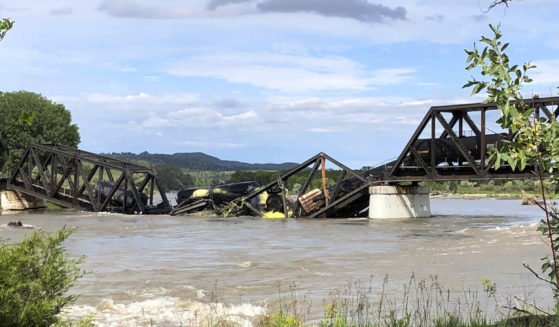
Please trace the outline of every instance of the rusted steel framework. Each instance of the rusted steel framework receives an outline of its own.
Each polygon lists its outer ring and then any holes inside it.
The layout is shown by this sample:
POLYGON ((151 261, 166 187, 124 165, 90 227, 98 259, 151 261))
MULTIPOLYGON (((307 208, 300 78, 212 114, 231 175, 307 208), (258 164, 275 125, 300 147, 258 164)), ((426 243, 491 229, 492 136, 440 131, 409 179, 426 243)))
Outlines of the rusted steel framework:
POLYGON ((104 156, 61 145, 47 144, 31 144, 26 150, 15 171, 8 182, 7 188, 45 199, 65 207, 97 212, 102 211, 129 213, 164 213, 169 211, 171 207, 154 170, 149 168, 104 156), (161 198, 161 202, 154 206, 154 192, 156 188, 161 198))
POLYGON ((242 206, 248 209, 250 213, 259 216, 264 216, 263 212, 253 204, 252 200, 264 192, 273 193, 279 191, 281 198, 281 207, 285 217, 306 217, 310 218, 321 217, 346 217, 353 216, 368 207, 368 187, 371 183, 363 177, 362 173, 356 172, 324 153, 320 153, 280 176, 274 181, 241 199, 242 206), (298 193, 296 199, 289 199, 285 186, 290 177, 304 170, 308 170, 308 174, 304 183, 298 193), (335 185, 327 187, 325 179, 325 168, 327 161, 344 171, 335 185), (307 192, 312 181, 319 169, 321 170, 322 188, 307 192))
MULTIPOLYGON (((497 133, 487 128, 486 112, 498 109, 495 104, 475 103, 456 105, 431 107, 426 115, 397 159, 391 162, 371 170, 366 175, 376 180, 382 180, 387 182, 435 180, 452 180, 511 179, 534 178, 537 167, 528 166, 522 171, 513 171, 510 166, 502 166, 497 170, 493 169, 494 159, 488 161, 488 148, 493 147, 500 147, 504 141, 514 140, 515 136, 511 131, 497 133), (419 138, 427 128, 430 128, 430 138, 419 138), (468 127, 473 132, 474 136, 467 136, 464 132, 464 127, 468 127), (478 111, 480 118, 476 120, 471 116, 478 111)), ((524 101, 535 109, 535 116, 545 120, 556 120, 559 113, 559 97, 529 99, 524 101)))

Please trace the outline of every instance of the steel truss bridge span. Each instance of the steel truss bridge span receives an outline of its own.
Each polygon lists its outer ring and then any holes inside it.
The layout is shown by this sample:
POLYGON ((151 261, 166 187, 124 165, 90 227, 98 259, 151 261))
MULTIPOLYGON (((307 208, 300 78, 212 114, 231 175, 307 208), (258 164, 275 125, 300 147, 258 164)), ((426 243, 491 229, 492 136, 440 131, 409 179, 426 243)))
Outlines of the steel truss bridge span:
MULTIPOLYGON (((490 148, 500 148, 505 141, 515 141, 516 135, 510 131, 496 132, 488 127, 487 115, 493 111, 498 115, 498 107, 493 103, 474 103, 466 104, 431 107, 396 160, 373 168, 365 173, 368 178, 389 183, 407 181, 418 182, 428 180, 436 181, 455 180, 521 179, 536 177, 537 167, 529 166, 522 170, 514 170, 508 165, 502 166, 498 169, 494 169, 495 157, 490 160, 488 154, 490 148), (469 132, 474 135, 466 135, 467 127, 469 132), (427 131, 428 137, 424 137, 427 131)), ((559 97, 540 98, 536 97, 524 101, 535 109, 534 116, 543 121, 555 121, 559 113, 559 97)))
POLYGON ((65 207, 94 212, 106 211, 126 213, 165 213, 170 211, 171 207, 154 169, 62 145, 46 144, 31 144, 26 150, 15 171, 7 183, 7 188, 50 201, 65 207), (160 195, 160 203, 155 206, 154 202, 155 190, 160 195))

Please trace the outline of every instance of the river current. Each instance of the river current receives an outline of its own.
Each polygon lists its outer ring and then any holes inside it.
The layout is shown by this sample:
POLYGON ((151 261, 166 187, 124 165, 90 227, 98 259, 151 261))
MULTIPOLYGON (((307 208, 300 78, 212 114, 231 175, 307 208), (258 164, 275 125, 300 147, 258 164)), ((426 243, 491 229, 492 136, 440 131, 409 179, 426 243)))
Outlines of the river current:
POLYGON ((85 270, 89 272, 72 289, 81 295, 76 304, 68 311, 68 315, 81 316, 92 312, 100 326, 127 326, 148 325, 165 326, 194 325, 201 315, 209 311, 227 315, 242 325, 249 325, 252 318, 277 305, 286 298, 298 297, 300 302, 308 303, 310 315, 320 316, 322 308, 332 294, 352 283, 363 282, 381 290, 388 275, 389 287, 396 296, 412 274, 418 279, 437 279, 442 286, 454 292, 481 288, 482 279, 487 278, 495 283, 500 294, 533 298, 540 304, 547 304, 551 297, 549 289, 522 266, 525 262, 538 271, 547 249, 542 237, 536 229, 537 222, 544 216, 538 207, 520 205, 520 200, 488 200, 431 199, 432 218, 398 220, 336 219, 265 219, 249 217, 230 218, 156 215, 128 215, 80 212, 69 209, 0 214, 0 236, 16 242, 35 229, 55 231, 65 226, 79 228, 64 245, 73 256, 86 255, 85 270), (20 219, 27 228, 8 228, 7 222, 20 219))

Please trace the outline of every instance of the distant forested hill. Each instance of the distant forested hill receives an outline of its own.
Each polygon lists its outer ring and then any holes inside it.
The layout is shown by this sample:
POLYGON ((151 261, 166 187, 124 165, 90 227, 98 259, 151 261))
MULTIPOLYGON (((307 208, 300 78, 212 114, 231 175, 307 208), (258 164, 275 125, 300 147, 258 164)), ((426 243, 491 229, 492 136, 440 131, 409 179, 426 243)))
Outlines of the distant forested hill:
POLYGON ((139 154, 129 153, 112 153, 107 155, 115 158, 130 161, 152 164, 172 164, 184 169, 193 170, 216 171, 259 170, 287 170, 295 167, 297 163, 288 162, 279 164, 267 163, 249 163, 234 161, 223 160, 200 152, 167 154, 152 154, 147 152, 143 152, 139 154))

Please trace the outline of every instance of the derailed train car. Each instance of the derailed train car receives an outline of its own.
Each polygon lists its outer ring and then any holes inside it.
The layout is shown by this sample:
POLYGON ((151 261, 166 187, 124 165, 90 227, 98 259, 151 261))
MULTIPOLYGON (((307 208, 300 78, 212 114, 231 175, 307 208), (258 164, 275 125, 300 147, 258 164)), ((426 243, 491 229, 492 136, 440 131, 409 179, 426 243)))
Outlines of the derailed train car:
POLYGON ((256 181, 247 181, 243 182, 226 184, 204 187, 189 188, 179 191, 176 198, 177 203, 177 207, 173 210, 172 214, 185 213, 191 213, 206 210, 211 210, 215 211, 228 204, 232 201, 249 194, 260 186, 256 181))
MULTIPOLYGON (((132 208, 135 203, 134 194, 132 190, 128 190, 125 192, 122 186, 115 190, 114 194, 109 199, 111 207, 124 207, 126 209, 132 208)), ((102 201, 105 201, 109 196, 111 192, 115 185, 115 182, 104 180, 102 180, 97 183, 95 190, 95 195, 100 197, 102 201)), ((141 201, 145 207, 147 204, 147 196, 143 193, 139 193, 141 201)))
MULTIPOLYGON (((448 138, 440 138, 434 140, 434 146, 433 150, 435 155, 435 164, 437 165, 443 163, 451 165, 466 161, 466 159, 452 139, 448 138)), ((479 146, 481 143, 480 136, 473 136, 469 137, 461 137, 457 139, 463 144, 466 151, 475 159, 479 159, 481 154, 481 147, 479 146)), ((430 163, 431 161, 432 142, 430 138, 426 139, 419 139, 414 142, 413 146, 424 161, 430 163)), ((505 136, 498 134, 489 134, 485 136, 485 140, 488 147, 501 147, 505 136)), ((404 164, 410 164, 416 159, 412 157, 408 157, 404 164)))
MULTIPOLYGON (((208 210, 216 214, 223 214, 227 215, 226 211, 232 209, 237 209, 234 215, 248 215, 252 214, 245 208, 235 208, 235 201, 247 196, 253 192, 260 189, 259 183, 252 181, 245 181, 236 183, 224 184, 206 187, 187 188, 178 192, 176 197, 177 205, 170 214, 189 214, 208 210)), ((272 217, 274 212, 281 212, 283 209, 282 197, 278 194, 282 191, 277 188, 271 188, 250 199, 250 205, 267 214, 272 217)))
POLYGON ((237 183, 225 184, 207 187, 187 188, 177 193, 177 203, 181 203, 187 200, 206 198, 211 198, 214 203, 218 205, 231 201, 241 196, 247 195, 260 186, 256 181, 246 181, 237 183))

